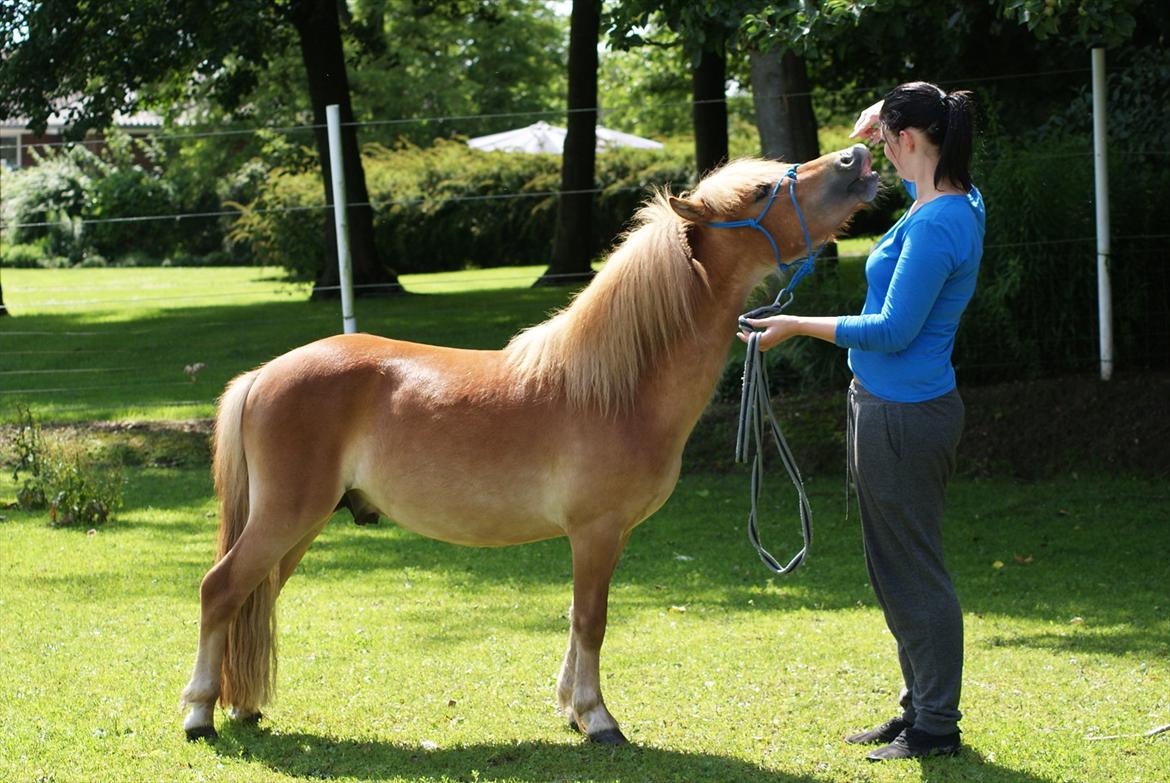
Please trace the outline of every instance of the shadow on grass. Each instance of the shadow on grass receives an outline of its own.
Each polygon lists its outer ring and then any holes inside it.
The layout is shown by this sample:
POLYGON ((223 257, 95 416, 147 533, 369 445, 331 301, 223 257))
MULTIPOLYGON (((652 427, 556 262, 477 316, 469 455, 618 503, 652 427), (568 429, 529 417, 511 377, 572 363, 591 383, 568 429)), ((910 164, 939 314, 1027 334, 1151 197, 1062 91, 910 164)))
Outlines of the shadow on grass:
MULTIPOLYGON (((11 420, 13 402, 26 402, 43 421, 80 421, 130 418, 173 405, 205 416, 230 379, 300 345, 342 332, 338 302, 311 302, 292 298, 282 301, 159 309, 151 300, 90 310, 8 317, 0 334, 0 352, 13 360, 5 369, 16 373, 0 395, 0 422, 11 420), (198 362, 206 366, 191 383, 183 368, 198 362), (16 352, 35 342, 36 350, 16 352)), ((356 310, 360 330, 397 339, 473 349, 499 349, 521 328, 543 320, 549 311, 565 303, 572 290, 549 288, 462 292, 360 300, 356 310)))
POLYGON ((1122 652, 1152 655, 1162 658, 1170 657, 1170 627, 1165 620, 1146 630, 1128 628, 1119 631, 1114 629, 1099 631, 1093 629, 1063 633, 1048 633, 1020 634, 1009 637, 997 637, 985 643, 990 647, 1020 647, 1045 649, 1082 655, 1115 655, 1122 652))
MULTIPOLYGON (((1051 623, 1051 631, 1023 636, 1011 635, 981 642, 993 646, 1017 646, 1102 654, 1167 653, 1165 599, 1157 589, 1170 580, 1170 566, 1161 553, 1170 547, 1170 531, 1149 514, 1145 500, 1115 504, 1109 526, 1062 511, 1090 501, 1071 496, 1067 488, 1053 482, 1024 488, 1027 508, 1016 498, 1001 497, 1003 486, 961 481, 955 488, 956 511, 948 523, 948 557, 966 613, 1028 618, 1051 623), (1036 556, 1027 566, 1014 562, 1013 552, 1036 556)), ((809 564, 789 578, 773 578, 763 569, 743 534, 736 478, 686 477, 666 507, 635 532, 614 578, 610 604, 617 622, 622 613, 685 603, 732 615, 814 609, 828 611, 876 606, 865 575, 857 522, 843 519, 836 499, 823 492, 813 498, 817 534, 809 564)), ((374 527, 357 527, 345 512, 336 514, 304 559, 293 580, 372 591, 410 603, 414 595, 400 587, 413 574, 424 574, 454 596, 506 589, 519 596, 535 589, 563 590, 566 607, 571 595, 570 552, 565 539, 497 549, 459 547, 409 533, 384 520, 374 527)), ((165 492, 135 482, 133 505, 191 509, 190 513, 156 522, 142 509, 108 529, 113 536, 121 529, 147 532, 168 546, 198 544, 208 557, 192 569, 190 546, 152 564, 153 572, 173 582, 194 585, 210 563, 216 520, 207 516, 208 482, 202 472, 158 470, 152 481, 165 484, 165 492)), ((489 599, 480 609, 485 621, 501 627, 529 627, 532 617, 489 599)), ((764 532, 770 548, 783 554, 796 545, 794 527, 780 510, 764 532)), ((1097 491, 1113 492, 1104 482, 1097 491)))
MULTIPOLYGON (((1160 555, 1170 547, 1170 529, 1131 498, 1088 496, 1076 485, 1045 484, 1000 498, 1003 486, 965 482, 956 487, 947 530, 948 556, 965 610, 1064 622, 1081 615, 1089 624, 1122 623, 1131 643, 1152 648, 1162 631, 1151 586, 1170 582, 1170 562, 1160 555), (1035 556, 1034 565, 1016 569, 1011 555, 1035 556), (1091 511, 1095 503, 1109 519, 1099 521, 1091 511), (1001 571, 990 568, 998 560, 1008 564, 1001 571)), ((0 353, 36 341, 38 352, 13 354, 14 369, 32 371, 25 377, 65 391, 25 396, 52 411, 58 403, 76 418, 92 418, 184 400, 213 400, 231 376, 296 346, 339 330, 338 303, 288 298, 282 301, 159 309, 150 300, 99 310, 13 317, 0 334, 0 353), (207 364, 195 384, 188 383, 182 367, 196 361, 207 364), (94 375, 40 375, 54 369, 93 371, 94 375)), ((634 534, 614 581, 617 588, 632 587, 614 601, 653 601, 655 585, 667 586, 673 595, 736 611, 831 610, 875 605, 864 573, 857 522, 843 520, 837 493, 813 499, 817 536, 806 568, 771 584, 743 535, 747 481, 742 473, 719 480, 687 476, 667 506, 634 534)), ((460 548, 389 530, 390 523, 360 530, 338 517, 309 552, 301 573, 345 576, 407 568, 428 570, 456 587, 554 585, 569 585, 568 553, 563 541, 492 551, 460 548)), ((508 289, 361 300, 358 315, 362 329, 397 338, 473 348, 500 348, 513 333, 564 302, 572 292, 558 289, 508 289)), ((196 506, 207 491, 206 472, 198 480, 158 478, 170 489, 162 500, 154 486, 127 492, 127 501, 172 508, 196 506)), ((796 549, 795 524, 787 495, 781 495, 762 520, 765 543, 781 557, 796 549)), ((159 534, 213 539, 215 521, 192 517, 159 525, 159 534)), ((146 529, 156 523, 137 513, 124 527, 146 529)), ((1145 507, 1165 507, 1165 491, 1144 500, 1145 507)), ((6 402, 22 397, 10 387, 0 397, 0 417, 6 402)), ((1066 644, 1061 638, 1036 638, 1038 646, 1066 644)), ((780 492, 785 480, 773 471, 769 484, 780 492)))
MULTIPOLYGON (((832 779, 768 769, 744 760, 710 753, 692 753, 635 745, 614 748, 590 743, 560 744, 539 741, 508 744, 479 744, 427 750, 415 745, 410 746, 375 740, 358 740, 303 733, 275 734, 262 729, 227 723, 213 747, 218 755, 254 762, 279 773, 298 778, 349 778, 372 781, 406 777, 417 780, 544 781, 684 781, 688 783, 811 783, 832 779)), ((952 783, 977 780, 986 783, 1046 783, 1050 780, 989 763, 969 748, 957 758, 896 762, 920 766, 923 782, 952 783)))

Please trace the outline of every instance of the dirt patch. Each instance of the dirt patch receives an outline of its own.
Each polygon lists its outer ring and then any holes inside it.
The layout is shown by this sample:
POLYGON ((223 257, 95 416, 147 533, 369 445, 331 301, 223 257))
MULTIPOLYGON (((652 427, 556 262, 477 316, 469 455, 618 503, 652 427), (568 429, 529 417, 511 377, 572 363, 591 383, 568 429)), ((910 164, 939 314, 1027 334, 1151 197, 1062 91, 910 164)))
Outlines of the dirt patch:
MULTIPOLYGON (((210 419, 178 421, 158 421, 92 422, 63 424, 41 423, 46 440, 82 450, 93 464, 100 466, 146 467, 194 467, 210 465, 210 437, 213 423, 210 419)), ((6 465, 12 466, 16 456, 7 445, 14 442, 15 425, 2 425, 0 429, 0 459, 6 465)))
MULTIPOLYGON (((1079 471, 1170 479, 1170 373, 1120 375, 1107 383, 1092 376, 1034 380, 975 387, 960 387, 967 408, 966 428, 959 450, 960 474, 1038 479, 1079 471)), ((47 436, 81 444, 98 462, 131 467, 197 467, 210 465, 211 419, 181 421, 109 422, 43 426, 47 436)), ((782 394, 774 398, 774 408, 805 477, 843 475, 845 410, 843 391, 820 393, 782 394)), ((686 473, 745 471, 733 462, 738 404, 714 401, 703 415, 687 446, 683 461, 686 473)), ((12 426, 0 427, 0 444, 12 443, 12 426)), ((3 453, 0 458, 11 464, 11 454, 3 453)))
MULTIPOLYGON (((1107 383, 1090 376, 1035 380, 974 387, 959 387, 966 406, 966 425, 959 451, 959 473, 967 475, 992 475, 1037 479, 1078 471, 1160 478, 1170 477, 1170 373, 1119 375, 1107 383)), ((807 475, 837 475, 844 471, 845 404, 843 391, 820 394, 785 394, 774 397, 774 408, 803 472, 807 475)), ((685 469, 693 472, 743 470, 732 463, 738 405, 715 402, 708 408, 691 438, 684 460, 685 469)))
POLYGON ((1170 476, 1170 373, 1117 376, 1106 383, 1095 377, 1077 377, 1009 383, 962 390, 968 408, 967 426, 960 449, 961 469, 978 474, 1007 474, 1024 478, 1041 478, 1061 473, 1083 470, 1161 478, 1170 476))

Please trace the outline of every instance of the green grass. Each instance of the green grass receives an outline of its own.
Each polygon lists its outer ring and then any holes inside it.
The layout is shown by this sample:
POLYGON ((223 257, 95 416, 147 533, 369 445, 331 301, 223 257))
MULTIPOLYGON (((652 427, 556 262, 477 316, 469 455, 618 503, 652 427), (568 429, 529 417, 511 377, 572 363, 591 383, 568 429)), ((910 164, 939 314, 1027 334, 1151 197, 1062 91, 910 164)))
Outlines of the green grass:
MULTIPOLYGON (((426 540, 385 523, 360 529, 339 514, 317 541, 280 599, 280 691, 260 729, 226 725, 217 744, 185 743, 176 699, 192 665, 197 631, 197 586, 211 556, 214 521, 207 469, 131 469, 122 519, 95 532, 49 529, 40 516, 7 510, 0 526, 0 649, 6 697, 0 701, 0 779, 16 781, 270 781, 328 779, 364 781, 992 781, 1165 781, 1170 770, 1169 735, 1142 740, 1131 736, 1170 721, 1170 688, 1166 487, 1137 481, 1065 481, 1039 485, 963 480, 954 485, 947 534, 949 558, 966 612, 965 751, 959 758, 874 766, 839 736, 892 715, 898 682, 893 646, 867 584, 856 523, 844 521, 837 484, 813 484, 816 546, 806 567, 788 579, 769 578, 743 535, 745 478, 687 476, 663 511, 635 533, 613 583, 603 674, 605 697, 635 746, 616 750, 590 746, 563 727, 553 708, 553 685, 565 639, 570 578, 567 544, 560 541, 496 550, 464 549, 426 540), (1127 735, 1120 740, 1090 741, 1092 735, 1127 735)), ((789 502, 769 517, 766 542, 785 554, 797 543, 789 502)), ((11 497, 12 482, 5 472, 0 497, 11 497)))
MULTIPOLYGON (((163 419, 207 417, 213 414, 214 401, 230 378, 296 346, 341 331, 340 303, 336 301, 308 302, 309 285, 284 282, 277 269, 253 268, 164 268, 48 270, 5 269, 5 301, 14 315, 0 322, 0 419, 17 400, 26 403, 42 420, 163 419), (196 363, 207 365, 192 384, 183 369, 196 363)), ((567 301, 567 289, 528 288, 544 269, 533 266, 402 277, 405 285, 417 294, 386 299, 358 299, 355 309, 359 329, 388 337, 473 348, 499 348, 517 329, 543 319, 548 311, 567 301)))
MULTIPOLYGON (((966 612, 965 753, 956 759, 872 766, 838 737, 891 716, 899 685, 893 647, 867 583, 856 522, 844 520, 838 483, 812 482, 816 542, 808 565, 790 579, 769 579, 743 535, 746 476, 687 475, 664 510, 635 533, 614 581, 602 676, 607 702, 636 746, 615 750, 590 746, 562 726, 553 709, 553 684, 565 640, 570 573, 564 540, 500 550, 463 549, 422 539, 387 524, 360 529, 341 516, 327 528, 280 599, 281 666, 279 695, 260 730, 228 725, 216 745, 185 743, 176 699, 190 672, 196 642, 197 586, 213 554, 214 512, 204 436, 181 428, 100 432, 79 428, 51 434, 84 439, 90 454, 126 464, 126 504, 117 521, 94 532, 49 529, 43 516, 5 509, 16 488, 7 469, 0 477, 0 781, 264 781, 334 779, 361 781, 772 781, 777 783, 1163 781, 1170 778, 1170 733, 1145 740, 1134 736, 1170 721, 1170 648, 1167 489, 1162 483, 1100 478, 1030 484, 962 479, 953 486, 947 532, 949 559, 966 612)), ((17 399, 28 402, 43 421, 174 419, 211 415, 214 398, 231 375, 340 327, 339 304, 306 302, 307 287, 281 282, 275 269, 97 269, 56 271, 5 270, 5 299, 17 316, 0 321, 0 419, 17 399), (192 385, 183 364, 207 364, 192 385)), ((405 277, 416 296, 357 302, 359 327, 388 336, 467 347, 495 347, 566 300, 569 291, 527 288, 540 267, 405 277)), ((766 517, 765 537, 774 552, 788 554, 797 544, 791 497, 766 517)), ((855 278, 860 262, 841 264, 855 278)))
MULTIPOLYGON (((339 301, 308 301, 310 284, 287 282, 276 268, 155 268, 56 269, 5 269, 4 299, 14 317, 0 319, 0 421, 9 420, 15 403, 24 403, 43 421, 146 420, 205 418, 214 414, 214 401, 231 378, 297 346, 342 331, 339 301), (184 369, 197 363, 205 365, 192 383, 184 369)), ((402 276, 411 296, 356 300, 355 311, 359 330, 399 339, 470 348, 500 348, 521 328, 543 320, 550 311, 568 302, 572 288, 530 288, 545 267, 526 266, 402 276)), ((845 285, 860 285, 860 258, 842 259, 845 285)), ((841 256, 867 253, 872 239, 846 239, 841 246, 841 256)), ((799 308, 819 301, 817 290, 807 284, 799 308)))

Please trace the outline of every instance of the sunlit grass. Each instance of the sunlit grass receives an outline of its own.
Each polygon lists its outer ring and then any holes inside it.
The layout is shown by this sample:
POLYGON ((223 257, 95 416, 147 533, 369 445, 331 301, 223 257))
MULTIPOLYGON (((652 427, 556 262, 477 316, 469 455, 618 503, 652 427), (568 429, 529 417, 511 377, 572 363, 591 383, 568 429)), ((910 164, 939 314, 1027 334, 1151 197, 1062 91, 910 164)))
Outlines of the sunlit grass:
MULTIPOLYGON (((602 672, 607 701, 637 747, 614 751, 590 746, 563 727, 553 708, 553 682, 565 640, 571 569, 564 540, 501 550, 469 550, 425 540, 387 524, 359 529, 340 514, 315 544, 281 600, 280 693, 260 731, 226 724, 218 745, 184 743, 176 699, 194 661, 198 583, 211 559, 215 521, 205 452, 195 436, 157 452, 181 469, 127 467, 126 505, 116 522, 93 533, 48 528, 42 515, 0 510, 0 781, 271 781, 325 779, 368 781, 771 781, 780 783, 1166 781, 1169 734, 1141 740, 1140 733, 1170 721, 1167 490, 1158 483, 1098 479, 1040 484, 962 480, 954 486, 947 528, 949 559, 966 612, 965 752, 959 759, 872 766, 839 736, 891 716, 898 685, 893 646, 867 584, 856 523, 844 521, 838 484, 812 482, 816 538, 810 563, 791 579, 770 579, 743 536, 746 476, 687 475, 664 510, 635 533, 614 582, 602 672)), ((0 417, 22 400, 44 421, 206 418, 227 378, 290 348, 341 330, 338 302, 307 302, 308 286, 284 282, 278 269, 188 269, 4 270, 5 298, 16 316, 0 322, 0 417), (192 382, 183 367, 205 363, 192 382)), ((542 266, 403 277, 412 296, 357 301, 358 327, 394 338, 491 349, 567 300, 570 290, 529 288, 542 266)), ((797 546, 791 497, 765 515, 765 543, 782 554, 797 546)), ((841 274, 823 277, 822 286, 856 283, 867 240, 851 240, 841 246, 841 274)), ((8 469, 0 471, 0 508, 11 502, 16 488, 8 469)), ((815 302, 816 287, 806 282, 801 304, 815 302)))
MULTIPOLYGON (((361 529, 339 514, 315 544, 280 600, 280 692, 259 731, 223 723, 218 744, 186 744, 176 703, 196 650, 197 584, 210 561, 215 524, 207 469, 132 469, 122 518, 94 533, 49 529, 39 516, 6 510, 0 526, 0 647, 6 698, 0 701, 0 779, 19 781, 275 781, 321 779, 396 781, 898 781, 1116 781, 1153 783, 1167 779, 1167 736, 1142 740, 1134 735, 1170 721, 1166 552, 1165 487, 1141 482, 1070 481, 1041 485, 961 480, 954 488, 947 533, 950 561, 966 611, 965 739, 969 749, 956 759, 873 766, 839 736, 892 715, 899 685, 893 647, 866 581, 856 523, 844 521, 836 484, 812 485, 817 538, 808 565, 791 578, 773 579, 758 563, 743 533, 744 477, 686 477, 665 509, 635 533, 614 581, 602 674, 607 701, 636 747, 614 750, 589 746, 563 726, 553 707, 553 684, 566 635, 570 573, 565 541, 496 550, 463 549, 423 539, 385 523, 361 529)), ((795 545, 795 524, 787 501, 766 518, 765 542, 782 553, 795 545)), ((0 500, 12 496, 8 473, 0 481, 0 500)))
MULTIPOLYGON (((229 268, 135 268, 48 270, 5 270, 5 301, 14 315, 0 321, 0 420, 10 417, 13 403, 24 402, 45 422, 108 419, 179 419, 211 416, 216 398, 230 378, 293 348, 343 330, 339 301, 308 301, 310 285, 288 282, 277 268, 233 267, 229 268), (204 366, 191 376, 185 368, 204 366)), ((533 266, 407 276, 402 279, 412 295, 358 299, 355 308, 358 329, 393 338, 471 348, 500 348, 520 328, 539 321, 570 297, 572 288, 530 288, 544 268, 533 266)))

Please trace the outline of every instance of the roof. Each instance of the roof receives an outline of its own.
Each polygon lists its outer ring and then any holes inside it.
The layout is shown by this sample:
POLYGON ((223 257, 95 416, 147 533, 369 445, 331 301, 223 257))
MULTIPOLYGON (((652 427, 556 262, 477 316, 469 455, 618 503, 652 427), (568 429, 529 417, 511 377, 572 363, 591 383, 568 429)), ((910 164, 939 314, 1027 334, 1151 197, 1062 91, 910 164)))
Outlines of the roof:
MULTIPOLYGON (((142 129, 151 130, 161 128, 163 124, 163 117, 156 113, 144 110, 129 114, 115 113, 112 126, 123 129, 142 129)), ((53 134, 59 134, 67 125, 65 112, 58 111, 51 114, 48 119, 46 133, 53 134)), ((0 129, 11 130, 27 130, 29 121, 26 117, 11 117, 4 119, 0 119, 0 129)))

